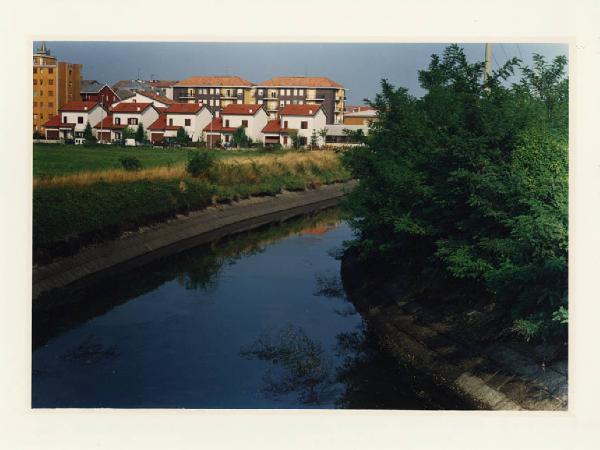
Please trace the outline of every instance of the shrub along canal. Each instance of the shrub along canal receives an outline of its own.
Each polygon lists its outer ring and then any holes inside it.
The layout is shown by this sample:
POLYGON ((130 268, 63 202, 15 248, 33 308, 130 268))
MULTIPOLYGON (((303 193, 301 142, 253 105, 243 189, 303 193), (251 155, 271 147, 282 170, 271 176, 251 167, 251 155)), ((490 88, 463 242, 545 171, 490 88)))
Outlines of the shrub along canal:
POLYGON ((338 208, 324 211, 201 246, 75 291, 64 290, 53 295, 61 296, 60 307, 33 314, 32 407, 195 408, 322 408, 421 409, 461 408, 460 404, 436 394, 383 354, 360 316, 346 298, 340 279, 339 255, 344 241, 353 237, 338 208))

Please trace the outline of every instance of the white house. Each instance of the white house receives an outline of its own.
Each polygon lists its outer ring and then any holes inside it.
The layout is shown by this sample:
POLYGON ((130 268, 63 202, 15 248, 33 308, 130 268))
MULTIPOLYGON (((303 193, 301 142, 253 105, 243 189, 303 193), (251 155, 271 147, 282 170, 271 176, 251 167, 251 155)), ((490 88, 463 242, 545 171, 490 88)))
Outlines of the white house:
POLYGON ((156 107, 160 107, 165 108, 171 105, 176 103, 176 102, 162 95, 150 91, 134 90, 134 95, 123 100, 115 102, 112 106, 123 103, 152 103, 156 107))
POLYGON ((159 110, 151 103, 125 103, 114 104, 111 108, 109 117, 97 123, 94 127, 98 140, 110 142, 121 139, 123 130, 127 127, 136 132, 138 127, 141 123, 145 130, 159 118, 159 110))
POLYGON ((246 135, 254 141, 263 141, 262 129, 267 125, 269 117, 262 105, 252 104, 229 104, 223 108, 218 118, 216 118, 206 126, 204 128, 207 143, 212 146, 220 142, 225 143, 231 142, 232 136, 239 127, 244 127, 246 135))
POLYGON ((88 121, 93 127, 93 125, 108 115, 107 111, 103 108, 101 104, 94 101, 71 101, 64 105, 59 110, 59 114, 45 124, 46 130, 46 138, 52 140, 82 138, 88 121))
POLYGON ((283 107, 279 112, 279 119, 270 120, 262 130, 263 142, 266 145, 279 144, 285 147, 292 147, 291 133, 297 133, 300 145, 304 146, 310 143, 313 132, 317 132, 317 145, 321 145, 323 141, 322 137, 318 134, 320 130, 326 128, 326 116, 321 106, 312 104, 291 104, 283 107))
POLYGON ((200 140, 203 136, 203 130, 211 121, 213 117, 210 111, 207 107, 200 104, 180 103, 175 103, 163 110, 157 120, 148 127, 150 140, 155 143, 165 137, 172 137, 176 136, 178 128, 183 127, 190 138, 195 142, 200 140))

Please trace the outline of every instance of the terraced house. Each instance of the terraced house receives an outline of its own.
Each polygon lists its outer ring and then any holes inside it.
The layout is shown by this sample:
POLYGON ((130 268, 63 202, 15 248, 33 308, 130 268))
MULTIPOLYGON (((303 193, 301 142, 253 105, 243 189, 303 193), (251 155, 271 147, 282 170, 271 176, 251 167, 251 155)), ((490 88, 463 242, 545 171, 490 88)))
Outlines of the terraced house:
POLYGON ((277 118, 280 110, 288 105, 316 104, 321 106, 325 115, 328 124, 343 123, 345 100, 345 89, 341 84, 326 77, 282 76, 277 76, 259 83, 255 87, 255 96, 257 104, 263 104, 271 119, 277 118))
POLYGON ((231 104, 238 104, 255 103, 254 98, 254 91, 252 83, 238 76, 193 76, 179 82, 173 86, 173 100, 186 103, 199 103, 209 107, 212 111, 219 112, 225 107, 231 104))
POLYGON ((92 126, 99 121, 103 120, 107 116, 107 112, 101 103, 93 101, 72 101, 60 107, 59 113, 43 125, 45 126, 46 139, 53 140, 66 140, 78 138, 83 138, 85 128, 88 122, 92 126))

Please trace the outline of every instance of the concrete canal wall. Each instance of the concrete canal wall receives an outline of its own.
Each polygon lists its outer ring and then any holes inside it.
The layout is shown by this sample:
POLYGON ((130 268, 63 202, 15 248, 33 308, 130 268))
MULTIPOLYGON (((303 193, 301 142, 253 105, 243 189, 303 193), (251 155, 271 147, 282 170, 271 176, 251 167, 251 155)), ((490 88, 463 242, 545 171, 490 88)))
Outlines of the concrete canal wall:
POLYGON ((33 274, 32 299, 37 299, 42 294, 57 288, 85 283, 102 276, 106 276, 140 266, 156 259, 229 235, 253 229, 274 222, 287 220, 296 216, 323 209, 336 205, 346 192, 355 185, 354 181, 343 183, 326 185, 313 190, 297 192, 285 192, 274 197, 255 197, 228 205, 221 205, 194 212, 170 221, 143 228, 136 232, 124 234, 121 238, 98 245, 85 248, 74 255, 56 260, 46 265, 34 267, 33 274))
POLYGON ((501 342, 496 338, 484 343, 476 342, 466 333, 470 327, 451 318, 442 307, 431 308, 409 295, 391 278, 374 275, 364 268, 355 256, 347 253, 342 260, 341 272, 345 289, 349 297, 377 337, 383 349, 403 367, 432 383, 438 388, 457 396, 474 409, 493 410, 538 410, 565 411, 568 405, 568 364, 565 358, 548 359, 545 363, 540 360, 533 347, 522 343, 501 342))

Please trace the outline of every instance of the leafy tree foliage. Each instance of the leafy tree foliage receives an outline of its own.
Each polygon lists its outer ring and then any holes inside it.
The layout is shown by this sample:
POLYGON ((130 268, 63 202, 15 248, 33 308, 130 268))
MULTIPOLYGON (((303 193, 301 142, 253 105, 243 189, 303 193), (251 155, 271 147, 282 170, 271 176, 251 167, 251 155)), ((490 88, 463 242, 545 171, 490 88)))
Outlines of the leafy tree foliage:
POLYGON ((177 130, 176 139, 175 137, 176 142, 180 144, 184 144, 190 141, 190 138, 186 131, 184 127, 179 127, 177 130))
POLYGON ((84 136, 86 144, 92 144, 96 143, 97 140, 93 133, 93 131, 91 125, 88 120, 86 124, 84 131, 84 136))
POLYGON ((232 139, 232 145, 239 147, 248 147, 250 143, 250 140, 246 134, 245 129, 245 127, 241 126, 237 128, 233 134, 232 139))
POLYGON ((520 64, 518 59, 511 59, 482 84, 483 63, 469 64, 461 48, 452 44, 441 57, 433 54, 428 69, 419 72, 420 85, 427 93, 419 99, 383 80, 380 92, 370 104, 377 109, 379 120, 374 123, 364 145, 346 153, 344 161, 361 184, 349 196, 349 204, 355 215, 353 225, 358 233, 357 247, 363 255, 396 264, 408 271, 460 286, 464 293, 493 299, 513 324, 513 331, 532 336, 566 332, 568 224, 568 81, 565 76, 566 58, 558 57, 550 64, 537 54, 532 68, 522 67, 520 82, 509 86, 506 81, 520 64))
POLYGON ((135 133, 135 138, 136 142, 141 143, 146 142, 146 133, 144 128, 143 123, 139 123, 138 127, 135 133))

